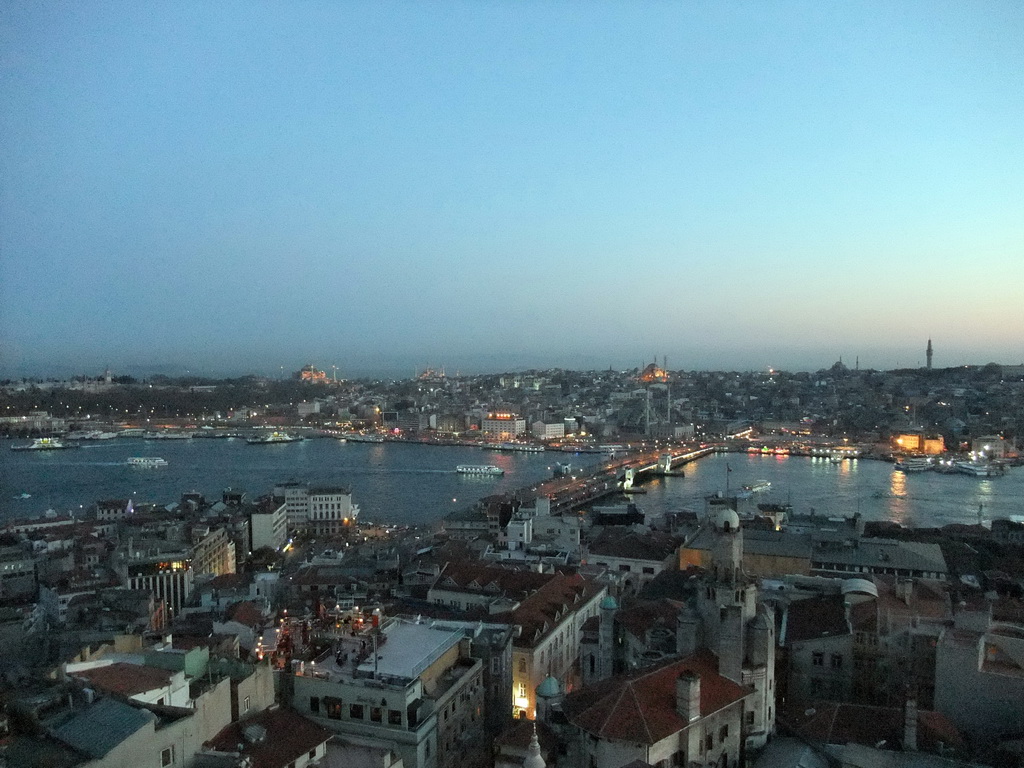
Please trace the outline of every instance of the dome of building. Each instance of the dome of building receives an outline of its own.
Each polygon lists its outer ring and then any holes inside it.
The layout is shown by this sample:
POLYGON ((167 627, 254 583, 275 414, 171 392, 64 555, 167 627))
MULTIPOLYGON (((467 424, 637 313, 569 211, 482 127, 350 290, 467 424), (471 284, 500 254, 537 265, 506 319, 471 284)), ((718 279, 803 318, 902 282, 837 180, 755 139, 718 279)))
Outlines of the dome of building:
POLYGON ((599 607, 603 610, 616 610, 620 607, 617 602, 613 596, 608 593, 602 600, 599 607))
POLYGON ((542 698, 551 698, 560 695, 561 691, 560 685, 557 679, 552 676, 548 676, 536 689, 537 695, 542 698))
POLYGON ((734 532, 740 529, 740 522, 738 514, 733 510, 727 507, 723 507, 716 512, 715 517, 715 528, 720 531, 734 532))
POLYGON ((863 594, 878 598, 878 592, 874 583, 866 579, 856 578, 844 579, 841 586, 841 592, 844 596, 851 594, 863 594))

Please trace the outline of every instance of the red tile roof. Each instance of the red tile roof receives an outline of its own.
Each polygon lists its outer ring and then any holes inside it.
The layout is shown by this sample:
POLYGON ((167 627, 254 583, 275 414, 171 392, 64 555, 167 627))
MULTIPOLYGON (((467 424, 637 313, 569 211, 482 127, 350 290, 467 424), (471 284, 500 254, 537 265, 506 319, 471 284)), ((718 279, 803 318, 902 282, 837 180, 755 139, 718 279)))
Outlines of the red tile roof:
POLYGON ((532 571, 515 570, 471 562, 447 563, 433 587, 442 590, 463 591, 509 598, 521 603, 514 611, 493 615, 492 620, 509 622, 522 626, 522 632, 513 643, 519 647, 532 647, 568 616, 600 592, 601 586, 575 573, 561 573, 545 574, 532 571))
POLYGON ((242 601, 229 607, 226 612, 228 618, 249 627, 254 627, 263 626, 266 622, 264 615, 256 605, 250 601, 242 601))
MULTIPOLYGON (((883 740, 890 749, 903 745, 905 713, 902 707, 886 707, 825 702, 818 702, 810 709, 799 708, 785 713, 783 720, 803 739, 822 744, 843 745, 851 743, 874 746, 883 740)), ((961 749, 965 746, 963 737, 950 720, 938 712, 918 710, 917 747, 923 751, 938 752, 940 743, 946 748, 961 749)))
POLYGON ((711 652, 705 650, 683 659, 623 676, 614 677, 567 695, 562 708, 570 721, 592 735, 611 740, 653 744, 686 728, 690 724, 676 711, 676 680, 682 672, 691 671, 700 675, 700 713, 703 718, 745 698, 753 692, 753 688, 741 686, 718 674, 718 660, 711 652))
POLYGON ((221 752, 236 752, 240 744, 244 745, 242 753, 252 759, 252 768, 283 768, 303 755, 312 751, 331 738, 332 732, 288 709, 272 708, 227 726, 203 746, 221 752), (266 737, 258 743, 250 743, 245 737, 243 729, 255 724, 265 729, 266 737))

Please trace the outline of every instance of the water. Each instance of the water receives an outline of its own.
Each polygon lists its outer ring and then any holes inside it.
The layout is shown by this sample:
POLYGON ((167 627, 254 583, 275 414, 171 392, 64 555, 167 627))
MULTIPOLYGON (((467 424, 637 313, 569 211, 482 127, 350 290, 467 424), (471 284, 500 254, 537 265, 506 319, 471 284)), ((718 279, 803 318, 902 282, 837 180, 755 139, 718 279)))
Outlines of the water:
POLYGON ((727 479, 731 491, 763 479, 772 483, 769 489, 740 502, 740 511, 755 511, 758 502, 792 503, 794 512, 849 516, 859 512, 868 520, 895 522, 908 527, 939 526, 953 523, 972 524, 979 522, 979 505, 984 521, 1003 516, 1024 521, 1024 468, 1010 468, 1005 476, 984 478, 928 472, 909 474, 895 471, 890 463, 862 459, 833 464, 826 458, 737 454, 718 454, 684 466, 686 478, 663 478, 644 486, 648 493, 637 499, 642 508, 653 514, 690 509, 703 512, 706 495, 725 490, 727 479))
MULTIPOLYGON (((243 440, 197 439, 184 441, 119 439, 85 444, 77 450, 46 452, 10 452, 12 441, 0 440, 0 520, 41 515, 49 507, 61 512, 83 509, 99 499, 131 497, 138 502, 170 503, 194 489, 215 500, 227 486, 248 492, 251 498, 269 492, 275 483, 293 479, 318 484, 348 484, 365 520, 411 524, 430 524, 452 510, 464 508, 483 496, 529 486, 549 477, 554 460, 568 460, 578 467, 592 465, 603 458, 596 454, 516 453, 486 451, 473 447, 348 443, 323 438, 294 444, 249 446, 243 440), (505 469, 504 477, 458 475, 456 464, 495 464, 505 469), (129 456, 161 456, 170 463, 166 468, 133 469, 124 464, 129 456)), ((752 510, 760 502, 791 502, 795 512, 850 516, 859 511, 867 520, 888 520, 912 527, 978 522, 979 505, 985 522, 997 516, 1024 520, 1024 468, 1010 469, 1005 476, 988 479, 931 473, 902 474, 885 462, 861 460, 833 464, 826 459, 730 454, 710 456, 685 466, 686 477, 663 478, 645 484, 646 494, 635 498, 651 515, 688 508, 702 511, 706 495, 725 490, 727 473, 731 490, 759 480, 771 481, 771 489, 739 503, 752 510)))
POLYGON ((74 450, 11 452, 9 447, 26 441, 0 440, 0 520, 38 516, 51 507, 59 512, 85 509, 99 499, 122 498, 166 504, 179 500, 182 493, 195 490, 216 501, 227 487, 247 492, 251 498, 271 492, 275 483, 291 480, 350 486, 363 520, 409 524, 430 524, 452 511, 468 506, 483 496, 530 486, 551 476, 550 467, 556 459, 583 466, 595 463, 601 456, 492 451, 460 446, 435 446, 395 443, 341 443, 332 439, 317 439, 288 444, 252 446, 239 439, 149 440, 121 438, 87 443, 74 450), (454 471, 458 464, 494 464, 506 470, 503 476, 460 475, 454 471), (125 465, 131 456, 160 456, 169 462, 167 467, 143 469, 125 465), (19 498, 25 492, 32 498, 19 498))

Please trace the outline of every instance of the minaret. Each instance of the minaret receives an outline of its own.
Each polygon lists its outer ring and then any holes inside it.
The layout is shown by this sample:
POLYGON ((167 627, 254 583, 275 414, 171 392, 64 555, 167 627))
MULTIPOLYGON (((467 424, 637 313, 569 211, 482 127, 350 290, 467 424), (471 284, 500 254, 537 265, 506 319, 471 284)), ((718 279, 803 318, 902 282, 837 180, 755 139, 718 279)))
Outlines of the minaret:
POLYGON ((929 337, 926 350, 926 368, 931 371, 932 368, 933 350, 932 343, 931 339, 929 337))
POLYGON ((532 735, 528 750, 528 754, 523 763, 523 768, 545 768, 546 764, 542 756, 537 731, 536 724, 534 724, 532 735))

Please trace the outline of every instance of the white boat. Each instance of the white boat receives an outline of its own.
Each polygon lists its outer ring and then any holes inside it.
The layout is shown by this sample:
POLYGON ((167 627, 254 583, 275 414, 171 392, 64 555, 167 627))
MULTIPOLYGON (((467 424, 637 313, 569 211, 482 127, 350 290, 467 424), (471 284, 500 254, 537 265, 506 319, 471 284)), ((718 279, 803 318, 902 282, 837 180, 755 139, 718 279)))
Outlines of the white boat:
POLYGON ((758 493, 766 491, 771 487, 771 481, 759 480, 751 484, 745 485, 744 484, 743 489, 752 493, 758 493))
POLYGON ((194 435, 190 432, 164 431, 157 431, 144 434, 146 439, 177 440, 192 439, 194 435))
POLYGON ((1001 467, 987 462, 967 461, 958 461, 955 465, 958 473, 978 477, 993 477, 1001 474, 1001 467))
POLYGON ((12 446, 10 450, 17 451, 44 451, 68 449, 77 447, 78 446, 65 444, 56 438, 51 438, 45 437, 36 439, 29 445, 24 445, 12 446))
POLYGON ((168 465, 168 463, 165 459, 158 457, 131 457, 127 459, 127 464, 132 467, 147 468, 163 467, 168 465))
POLYGON ((504 475, 504 469, 494 465, 459 465, 455 468, 457 472, 463 474, 488 475, 504 475))
POLYGON ((913 473, 927 471, 933 469, 933 465, 928 459, 922 458, 904 458, 895 462, 894 469, 905 473, 913 473))
POLYGON ((374 434, 347 433, 344 437, 350 442, 373 443, 383 443, 385 439, 384 435, 374 434))
POLYGON ((304 438, 297 436, 292 436, 287 433, 275 431, 267 435, 263 435, 248 439, 247 443, 251 445, 270 444, 276 444, 296 442, 302 441, 304 438))
POLYGON ((505 442, 496 444, 488 444, 484 447, 494 450, 540 453, 545 451, 543 446, 526 443, 505 442))

